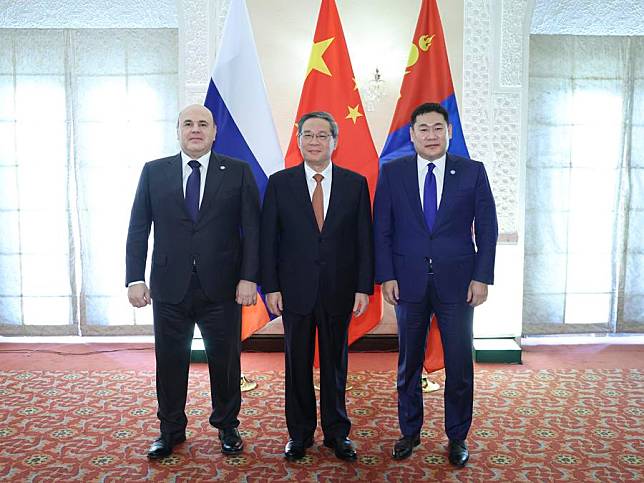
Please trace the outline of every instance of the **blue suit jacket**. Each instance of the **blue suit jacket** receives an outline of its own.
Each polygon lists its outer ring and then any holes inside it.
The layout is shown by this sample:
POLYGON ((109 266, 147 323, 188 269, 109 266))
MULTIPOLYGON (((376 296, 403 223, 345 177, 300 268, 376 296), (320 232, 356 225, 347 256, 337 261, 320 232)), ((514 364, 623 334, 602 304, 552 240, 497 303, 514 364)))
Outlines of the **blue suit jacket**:
POLYGON ((383 165, 380 172, 374 204, 375 277, 378 284, 395 278, 398 282, 401 301, 419 302, 425 294, 429 263, 433 267, 438 297, 445 303, 465 302, 470 281, 475 280, 492 285, 494 278, 494 265, 498 230, 495 204, 484 166, 481 162, 447 154, 442 196, 433 231, 429 232, 424 219, 419 192, 416 155, 397 159, 383 165))

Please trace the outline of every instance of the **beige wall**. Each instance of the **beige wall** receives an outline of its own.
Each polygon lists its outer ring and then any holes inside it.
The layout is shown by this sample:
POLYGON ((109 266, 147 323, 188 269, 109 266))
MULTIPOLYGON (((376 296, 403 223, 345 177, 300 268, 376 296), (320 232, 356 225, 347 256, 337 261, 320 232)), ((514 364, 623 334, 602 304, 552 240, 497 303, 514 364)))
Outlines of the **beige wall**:
MULTIPOLYGON (((388 133, 420 8, 420 0, 336 0, 355 74, 361 89, 373 76, 375 69, 379 69, 386 86, 384 99, 367 116, 376 148, 379 153, 388 133)), ((282 150, 286 152, 290 134, 290 127, 294 122, 319 11, 320 1, 268 0, 247 0, 259 56, 282 150)), ((438 4, 442 19, 456 92, 460 102, 463 59, 463 0, 439 0, 438 4)))

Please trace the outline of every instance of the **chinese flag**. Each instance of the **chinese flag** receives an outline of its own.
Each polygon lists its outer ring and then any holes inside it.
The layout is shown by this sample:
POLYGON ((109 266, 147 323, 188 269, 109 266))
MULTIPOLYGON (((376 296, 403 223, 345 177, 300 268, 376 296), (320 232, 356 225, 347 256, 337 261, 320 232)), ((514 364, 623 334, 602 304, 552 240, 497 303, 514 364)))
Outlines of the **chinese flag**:
MULTIPOLYGON (((334 117, 339 127, 338 145, 333 154, 333 163, 361 174, 367 178, 372 201, 375 190, 378 172, 378 156, 374 146, 355 79, 337 8, 334 0, 322 0, 311 52, 296 118, 297 121, 304 113, 315 111, 327 111, 334 117)), ((380 322, 382 315, 382 299, 380 290, 377 286, 374 295, 370 297, 369 305, 366 313, 357 318, 353 318, 349 326, 348 343, 352 343, 374 328, 380 322)), ((302 163, 302 159, 297 142, 297 127, 294 126, 285 161, 286 168, 302 163)))

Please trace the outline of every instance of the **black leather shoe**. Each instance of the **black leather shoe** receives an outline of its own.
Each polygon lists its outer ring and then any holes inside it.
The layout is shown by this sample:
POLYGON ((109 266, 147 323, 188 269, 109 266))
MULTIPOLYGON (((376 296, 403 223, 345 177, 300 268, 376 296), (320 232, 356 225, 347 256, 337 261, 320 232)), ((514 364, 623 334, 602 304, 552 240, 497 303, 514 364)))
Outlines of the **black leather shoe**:
POLYGON ((395 443, 392 455, 394 459, 399 460, 405 459, 411 456, 414 447, 420 445, 420 435, 416 435, 409 437, 402 437, 395 443))
POLYGON ((448 446, 449 458, 449 462, 453 465, 460 467, 464 467, 469 458, 469 452, 466 444, 464 440, 450 440, 448 446))
POLYGON ((289 439, 285 447, 284 457, 289 461, 295 461, 303 458, 306 454, 306 449, 311 447, 313 444, 313 438, 307 438, 303 441, 297 441, 290 438, 289 439))
POLYGON ((329 439, 325 438, 323 442, 324 446, 334 449, 335 454, 337 458, 347 461, 355 461, 357 458, 357 454, 353 442, 347 437, 342 437, 338 438, 329 439))
POLYGON ((219 439, 221 443, 221 452, 226 455, 232 455, 241 453, 243 449, 244 444, 239 432, 237 428, 226 428, 219 430, 219 439))
POLYGON ((181 434, 173 437, 167 436, 161 436, 154 441, 148 450, 147 457, 152 460, 160 459, 170 455, 172 452, 174 446, 183 442, 186 440, 185 434, 181 434))

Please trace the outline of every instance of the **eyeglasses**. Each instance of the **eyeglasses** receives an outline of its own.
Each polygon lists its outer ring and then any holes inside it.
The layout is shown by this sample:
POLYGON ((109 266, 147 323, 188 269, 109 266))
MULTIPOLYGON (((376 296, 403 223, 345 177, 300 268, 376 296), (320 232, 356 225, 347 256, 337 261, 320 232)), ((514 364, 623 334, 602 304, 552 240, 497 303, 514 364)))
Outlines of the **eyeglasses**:
POLYGON ((323 143, 327 141, 332 137, 331 134, 323 132, 315 134, 310 132, 304 132, 299 135, 304 142, 309 143, 316 139, 323 143))

